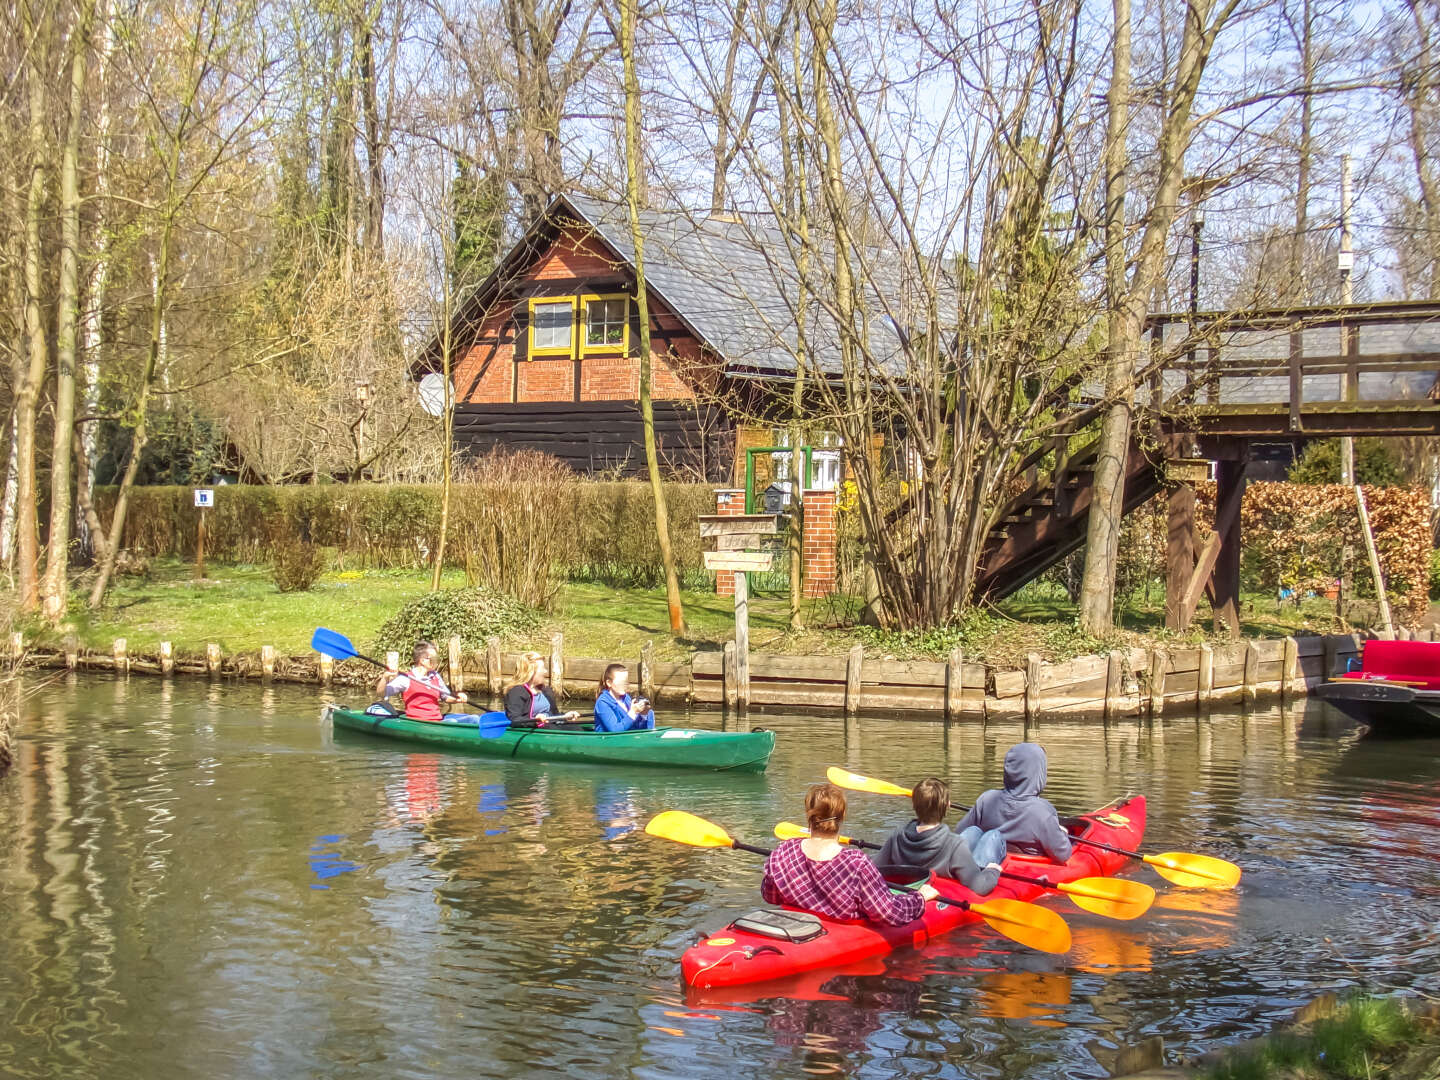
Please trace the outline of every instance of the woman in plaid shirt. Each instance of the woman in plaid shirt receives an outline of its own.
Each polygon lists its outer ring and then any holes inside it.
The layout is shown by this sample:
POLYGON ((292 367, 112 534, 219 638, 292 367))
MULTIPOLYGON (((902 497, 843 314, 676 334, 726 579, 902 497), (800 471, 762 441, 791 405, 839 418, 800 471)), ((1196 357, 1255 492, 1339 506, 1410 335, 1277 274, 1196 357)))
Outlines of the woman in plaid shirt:
POLYGON ((766 860, 761 893, 766 902, 805 910, 836 920, 868 919, 893 925, 902 925, 921 917, 926 901, 935 899, 938 894, 928 883, 915 892, 891 893, 876 866, 856 848, 842 846, 837 839, 846 811, 846 797, 839 787, 826 783, 812 786, 806 794, 805 808, 810 837, 784 841, 766 860))

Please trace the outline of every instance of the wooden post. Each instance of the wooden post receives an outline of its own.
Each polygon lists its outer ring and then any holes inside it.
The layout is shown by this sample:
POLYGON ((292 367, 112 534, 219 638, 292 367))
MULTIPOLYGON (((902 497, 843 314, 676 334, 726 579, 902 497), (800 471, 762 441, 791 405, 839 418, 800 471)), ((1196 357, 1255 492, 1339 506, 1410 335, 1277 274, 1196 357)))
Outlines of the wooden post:
POLYGON ((1323 666, 1321 681, 1325 681, 1338 674, 1338 646, 1334 635, 1327 635, 1323 636, 1323 666))
POLYGON ((161 641, 159 647, 159 656, 160 668, 162 675, 172 675, 174 666, 172 643, 168 641, 161 641))
POLYGON ((1247 641, 1245 648, 1242 684, 1242 698, 1246 705, 1254 704, 1258 697, 1258 678, 1259 656, 1258 650, 1253 642, 1247 641))
MULTIPOLYGON (((1299 666, 1298 643, 1294 637, 1288 635, 1283 641, 1280 691, 1283 702, 1294 696, 1296 683, 1299 678, 1299 666)), ((1299 684, 1303 687, 1303 681, 1299 684)))
POLYGON ((452 692, 458 694, 464 691, 463 656, 461 639, 459 635, 452 635, 447 642, 448 662, 448 683, 452 692))
POLYGON ((854 715, 858 713, 860 706, 864 652, 863 645, 855 644, 848 652, 846 667, 846 683, 844 708, 847 715, 854 715))
POLYGON ((1190 482, 1182 482, 1169 493, 1167 523, 1167 571, 1165 624, 1168 629, 1185 630, 1190 620, 1184 604, 1184 594, 1195 567, 1194 540, 1195 490, 1190 482))
MULTIPOLYGON (((1218 550, 1213 570, 1215 630, 1225 626, 1231 638, 1239 639, 1240 633, 1240 594, 1241 516, 1238 512, 1227 517, 1223 531, 1218 534, 1218 550)), ((1238 505, 1243 500, 1245 460, 1222 460, 1217 463, 1217 519, 1221 507, 1230 504, 1238 505)))
POLYGON ((64 640, 65 663, 67 670, 75 671, 78 666, 78 637, 74 629, 69 629, 66 634, 64 640))
POLYGON ((261 658, 262 680, 268 682, 273 679, 275 666, 275 650, 273 645, 262 645, 260 654, 261 658))
POLYGON ((1165 704, 1165 689, 1168 661, 1168 652, 1161 647, 1151 651, 1149 670, 1149 691, 1148 712, 1152 717, 1163 714, 1165 704))
POLYGON ((1376 592, 1381 620, 1382 636, 1388 638, 1394 638, 1394 629, 1383 577, 1371 528, 1365 496, 1360 484, 1354 486, 1363 538, 1365 542, 1368 559, 1376 592))
POLYGON ((333 670, 334 662, 333 658, 321 653, 319 665, 319 681, 322 686, 327 686, 331 685, 333 678, 333 670))
POLYGON ((727 709, 732 710, 737 707, 738 697, 738 678, 737 649, 734 641, 727 641, 724 646, 724 650, 722 663, 724 702, 727 709))
POLYGON ((486 662, 489 694, 492 698, 500 696, 503 691, 503 677, 501 669, 501 662, 500 639, 494 635, 486 639, 486 662))
POLYGON ((210 678, 217 678, 221 672, 221 653, 219 645, 215 643, 209 643, 206 648, 206 661, 207 673, 210 678))
POLYGON ((196 580, 203 580, 205 576, 205 557, 204 553, 206 533, 206 508, 200 507, 198 514, 196 560, 195 575, 196 580))
POLYGON ((127 642, 125 638, 116 638, 112 646, 112 655, 115 672, 129 673, 129 665, 127 647, 127 642))
POLYGON ((565 697, 564 679, 563 633, 558 630, 551 635, 549 665, 549 683, 554 692, 554 704, 558 707, 560 698, 565 697))
POLYGON ((743 712, 748 710, 750 699, 748 660, 749 649, 748 630, 748 574, 743 571, 735 573, 735 591, 734 595, 737 702, 739 710, 743 712))
POLYGON ((1107 720, 1112 718, 1119 712, 1123 677, 1121 655, 1118 650, 1113 650, 1108 653, 1107 662, 1104 715, 1107 720))
POLYGON ((1033 720, 1039 712, 1040 704, 1040 696, 1041 659, 1039 654, 1031 652, 1027 657, 1025 672, 1024 713, 1026 720, 1033 720))
POLYGON ((1197 706, 1201 708, 1208 707, 1213 697, 1214 677, 1214 664, 1213 647, 1207 643, 1202 643, 1199 648, 1199 656, 1197 678, 1197 706))
POLYGON ((945 717, 947 721, 961 719, 964 709, 963 686, 963 651, 959 646, 951 651, 946 667, 945 706, 945 717))
POLYGON ((637 675, 641 695, 648 700, 653 702, 655 692, 653 666, 653 641, 647 640, 641 648, 639 664, 637 675))

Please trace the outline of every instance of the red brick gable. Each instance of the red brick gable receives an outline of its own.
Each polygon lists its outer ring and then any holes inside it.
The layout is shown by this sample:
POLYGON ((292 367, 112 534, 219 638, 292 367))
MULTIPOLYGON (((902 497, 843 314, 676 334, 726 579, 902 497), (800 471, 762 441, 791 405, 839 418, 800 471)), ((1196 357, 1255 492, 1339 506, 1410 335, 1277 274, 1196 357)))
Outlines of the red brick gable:
MULTIPOLYGON (((572 225, 562 231, 525 269, 515 275, 474 334, 471 345, 457 359, 454 370, 456 400, 462 404, 501 404, 511 402, 618 401, 638 399, 639 363, 632 340, 629 354, 592 351, 577 358, 528 355, 528 301, 531 296, 576 296, 598 292, 633 292, 633 275, 590 230, 572 225)), ((652 394, 656 400, 695 400, 697 387, 714 386, 722 363, 686 329, 681 319, 651 293, 652 394)))

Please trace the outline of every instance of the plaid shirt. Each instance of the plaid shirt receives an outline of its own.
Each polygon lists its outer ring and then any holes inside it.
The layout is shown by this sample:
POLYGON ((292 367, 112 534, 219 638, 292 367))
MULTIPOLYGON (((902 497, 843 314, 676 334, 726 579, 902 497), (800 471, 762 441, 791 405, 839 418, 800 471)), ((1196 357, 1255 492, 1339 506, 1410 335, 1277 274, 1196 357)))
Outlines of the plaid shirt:
POLYGON ((813 861, 803 853, 801 838, 784 841, 767 859, 762 880, 762 896, 767 903, 787 905, 837 920, 867 919, 893 925, 902 925, 920 917, 924 910, 924 900, 917 892, 891 893, 876 866, 856 848, 846 848, 831 861, 813 861))

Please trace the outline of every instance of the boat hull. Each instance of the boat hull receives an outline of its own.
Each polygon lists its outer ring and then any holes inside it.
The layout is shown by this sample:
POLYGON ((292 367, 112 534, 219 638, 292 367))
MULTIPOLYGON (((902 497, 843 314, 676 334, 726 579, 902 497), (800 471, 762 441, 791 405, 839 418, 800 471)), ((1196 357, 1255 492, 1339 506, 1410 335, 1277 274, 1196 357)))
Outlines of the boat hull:
MULTIPOLYGON (((980 916, 960 906, 938 901, 926 905, 923 917, 902 926, 884 926, 865 921, 843 922, 821 918, 826 933, 807 942, 792 943, 730 927, 706 936, 683 954, 681 965, 685 984, 697 990, 787 979, 803 972, 845 966, 904 947, 919 947, 962 926, 980 921, 980 916)), ((1077 843, 1070 860, 1060 865, 1046 859, 1009 855, 1003 863, 1006 870, 1033 876, 1045 875, 1054 884, 1091 876, 1113 876, 1129 861, 1127 857, 1077 843)), ((1079 835, 1133 851, 1141 842, 1145 830, 1146 800, 1137 795, 1083 817, 1085 824, 1079 835)), ((940 880, 945 891, 966 900, 981 901, 1005 897, 1028 901, 1055 893, 1025 882, 1003 879, 991 893, 982 896, 953 881, 940 880)))
POLYGON ((336 728, 451 751, 468 753, 489 758, 724 771, 763 772, 774 749, 775 734, 760 728, 749 732, 723 732, 669 727, 617 733, 536 728, 510 729, 493 738, 482 737, 473 725, 419 721, 398 717, 381 717, 333 706, 329 713, 336 728))
POLYGON ((1440 736, 1440 691, 1420 689, 1379 681, 1356 679, 1346 679, 1322 684, 1313 691, 1315 695, 1355 721, 1366 725, 1376 734, 1440 736))

